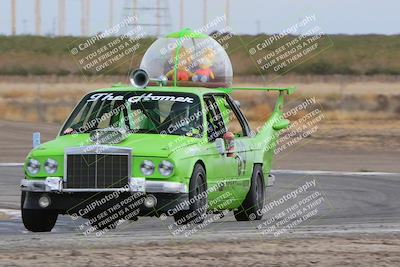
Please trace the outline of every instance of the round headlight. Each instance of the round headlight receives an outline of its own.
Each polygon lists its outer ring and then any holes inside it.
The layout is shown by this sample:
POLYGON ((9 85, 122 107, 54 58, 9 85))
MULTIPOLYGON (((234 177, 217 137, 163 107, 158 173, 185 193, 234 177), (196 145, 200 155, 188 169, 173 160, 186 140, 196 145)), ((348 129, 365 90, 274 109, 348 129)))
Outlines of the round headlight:
POLYGON ((173 164, 170 162, 166 160, 163 160, 159 165, 158 169, 159 169, 160 174, 164 176, 168 176, 172 174, 173 168, 173 164))
POLYGON ((30 174, 34 175, 38 173, 40 169, 40 163, 39 161, 34 159, 30 159, 27 164, 26 166, 27 170, 30 174))
POLYGON ((57 167, 58 165, 56 161, 52 159, 48 158, 44 164, 45 171, 49 174, 53 174, 57 171, 57 167))
POLYGON ((141 165, 140 167, 141 171, 145 176, 149 176, 153 174, 154 172, 155 167, 153 162, 149 160, 144 160, 141 165))

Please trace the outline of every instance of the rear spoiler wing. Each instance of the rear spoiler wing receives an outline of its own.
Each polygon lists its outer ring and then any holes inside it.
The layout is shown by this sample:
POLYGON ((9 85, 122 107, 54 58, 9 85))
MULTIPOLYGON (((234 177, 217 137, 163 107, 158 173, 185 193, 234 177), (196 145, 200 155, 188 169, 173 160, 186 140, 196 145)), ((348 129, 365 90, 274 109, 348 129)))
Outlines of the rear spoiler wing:
POLYGON ((226 93, 230 94, 231 93, 234 91, 273 91, 281 93, 285 93, 288 95, 290 95, 294 93, 296 89, 295 87, 279 88, 273 88, 255 87, 250 87, 246 88, 238 87, 234 87, 230 88, 219 88, 226 93))
POLYGON ((279 92, 277 99, 275 104, 274 111, 282 113, 283 106, 284 100, 284 94, 290 95, 294 93, 296 89, 294 88, 296 87, 280 88, 256 88, 258 87, 250 88, 252 87, 248 88, 232 87, 234 88, 221 88, 225 93, 229 94, 233 92, 234 91, 268 91, 266 92, 272 91, 279 92))

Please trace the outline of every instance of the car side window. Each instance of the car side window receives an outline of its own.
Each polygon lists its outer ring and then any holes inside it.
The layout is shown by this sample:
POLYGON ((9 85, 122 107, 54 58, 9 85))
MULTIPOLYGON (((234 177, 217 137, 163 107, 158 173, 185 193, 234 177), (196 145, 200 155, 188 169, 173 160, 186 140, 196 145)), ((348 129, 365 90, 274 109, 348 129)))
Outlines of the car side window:
POLYGON ((222 138, 223 134, 227 131, 220 111, 218 105, 215 100, 214 97, 210 96, 205 96, 204 99, 206 106, 206 113, 207 129, 208 141, 211 142, 215 140, 217 138, 222 138))
POLYGON ((227 129, 227 131, 231 132, 236 136, 238 137, 242 136, 246 136, 247 134, 246 130, 243 124, 238 117, 234 109, 232 102, 227 99, 227 96, 220 95, 216 95, 218 96, 215 96, 216 102, 218 106, 221 111, 221 114, 225 125, 227 129))

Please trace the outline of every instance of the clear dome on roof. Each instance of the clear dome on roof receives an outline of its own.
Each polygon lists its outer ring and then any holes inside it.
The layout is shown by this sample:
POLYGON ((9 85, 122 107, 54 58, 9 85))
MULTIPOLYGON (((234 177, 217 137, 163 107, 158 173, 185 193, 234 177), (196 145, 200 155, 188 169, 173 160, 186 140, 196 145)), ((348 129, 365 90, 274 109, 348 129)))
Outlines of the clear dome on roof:
POLYGON ((148 49, 142 59, 140 67, 148 73, 150 78, 158 78, 165 75, 169 81, 168 85, 184 86, 211 87, 231 87, 233 76, 232 66, 229 58, 226 52, 220 44, 212 38, 207 35, 193 32, 187 28, 182 31, 170 34, 165 37, 156 40, 148 49))

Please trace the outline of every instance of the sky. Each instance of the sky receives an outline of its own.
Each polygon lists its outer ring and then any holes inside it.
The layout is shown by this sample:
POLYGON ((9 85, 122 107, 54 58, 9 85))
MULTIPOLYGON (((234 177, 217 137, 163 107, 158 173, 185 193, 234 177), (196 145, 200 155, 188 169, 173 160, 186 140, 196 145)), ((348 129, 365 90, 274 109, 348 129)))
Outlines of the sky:
MULTIPOLYGON (((318 25, 328 34, 400 34, 400 17, 397 13, 400 9, 400 1, 396 0, 283 0, 273 1, 251 0, 246 1, 240 0, 230 0, 229 25, 232 32, 238 34, 277 33, 308 16, 315 14, 318 25)), ((90 35, 100 32, 109 27, 109 0, 91 0, 91 7, 89 31, 90 35)), ((34 0, 17 0, 17 34, 34 34, 34 0)), ((57 34, 58 24, 57 0, 41 0, 42 6, 42 17, 41 30, 43 34, 57 34)), ((184 13, 183 22, 185 27, 196 29, 203 25, 203 0, 184 0, 184 13)), ((80 35, 81 0, 66 0, 66 18, 65 31, 67 35, 80 35)), ((163 10, 170 12, 162 12, 165 16, 161 19, 162 23, 170 25, 162 28, 162 32, 179 31, 180 20, 179 15, 179 6, 180 0, 160 0, 162 6, 169 8, 163 10)), ((0 0, 0 34, 11 34, 11 0, 0 0)), ((113 24, 117 24, 126 15, 131 11, 127 9, 134 0, 113 0, 113 24)), ((226 0, 208 0, 208 21, 225 14, 225 6, 226 0)), ((155 23, 155 11, 142 9, 139 14, 139 23, 155 23)), ((156 0, 136 0, 139 7, 155 7, 156 0)), ((149 27, 147 32, 155 32, 155 27, 149 27)))

